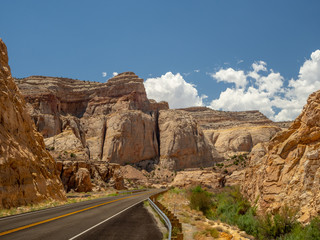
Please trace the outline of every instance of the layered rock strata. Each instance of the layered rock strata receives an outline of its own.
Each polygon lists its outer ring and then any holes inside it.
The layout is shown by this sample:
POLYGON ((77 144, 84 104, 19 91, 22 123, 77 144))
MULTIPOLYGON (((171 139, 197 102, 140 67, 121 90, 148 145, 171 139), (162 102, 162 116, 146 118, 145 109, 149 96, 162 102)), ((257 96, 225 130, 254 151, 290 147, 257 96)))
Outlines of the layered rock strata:
MULTIPOLYGON (((104 83, 99 83, 60 78, 34 76, 16 80, 28 103, 28 109, 39 131, 46 137, 45 142, 48 149, 57 161, 61 162, 60 169, 70 169, 64 173, 69 177, 65 177, 61 170, 61 176, 67 191, 73 189, 79 192, 75 179, 80 168, 87 168, 89 173, 81 169, 82 180, 90 173, 92 185, 85 190, 103 188, 98 174, 92 174, 92 170, 88 167, 77 167, 84 163, 94 166, 97 162, 104 163, 108 169, 111 163, 123 165, 133 165, 140 169, 148 170, 147 177, 158 176, 157 180, 149 183, 166 181, 172 179, 172 171, 190 167, 208 165, 222 158, 215 152, 211 145, 204 137, 202 130, 190 114, 181 111, 169 110, 166 102, 156 102, 147 98, 142 79, 138 78, 133 72, 127 72, 118 75, 104 83)), ((108 186, 111 175, 107 178, 101 178, 108 186)))
POLYGON ((301 222, 308 222, 312 216, 320 215, 320 115, 320 90, 309 96, 308 101, 299 117, 293 123, 289 129, 279 133, 271 140, 269 144, 261 144, 256 146, 252 151, 250 162, 250 167, 246 170, 244 179, 242 183, 242 191, 252 202, 257 201, 260 211, 270 211, 275 212, 286 205, 297 210, 301 222))
POLYGON ((10 69, 8 62, 7 48, 0 38, 0 208, 8 208, 23 205, 37 203, 44 200, 64 200, 66 199, 64 190, 56 168, 56 164, 54 160, 45 148, 43 137, 38 133, 34 127, 34 123, 27 112, 25 102, 16 85, 11 75, 10 69))
POLYGON ((291 122, 282 122, 277 123, 272 121, 258 111, 249 111, 231 112, 219 111, 204 107, 191 107, 182 109, 181 110, 189 113, 196 120, 203 130, 205 136, 219 154, 227 158, 235 154, 246 152, 249 153, 256 144, 269 141, 275 134, 283 129, 287 129, 291 122))
MULTIPOLYGON (((141 79, 132 72, 128 72, 120 74, 104 83, 100 83, 61 78, 34 76, 15 80, 27 101, 28 109, 38 129, 45 137, 45 143, 53 157, 62 163, 72 161, 75 165, 77 161, 93 164, 97 162, 104 162, 106 169, 112 163, 123 165, 130 165, 149 171, 145 174, 149 179, 149 184, 157 184, 173 180, 173 170, 180 170, 188 168, 212 166, 215 162, 220 161, 238 152, 250 152, 253 146, 260 142, 268 141, 280 128, 258 111, 240 112, 236 113, 217 111, 207 108, 199 107, 177 110, 170 110, 166 102, 159 103, 148 99, 141 79)), ((90 174, 92 181, 91 189, 102 188, 101 184, 95 185, 101 181, 93 178, 94 174, 90 174)), ((73 181, 64 181, 67 190, 78 189, 73 181)), ((78 170, 72 171, 75 175, 78 170)), ((107 186, 109 180, 105 179, 107 186)))

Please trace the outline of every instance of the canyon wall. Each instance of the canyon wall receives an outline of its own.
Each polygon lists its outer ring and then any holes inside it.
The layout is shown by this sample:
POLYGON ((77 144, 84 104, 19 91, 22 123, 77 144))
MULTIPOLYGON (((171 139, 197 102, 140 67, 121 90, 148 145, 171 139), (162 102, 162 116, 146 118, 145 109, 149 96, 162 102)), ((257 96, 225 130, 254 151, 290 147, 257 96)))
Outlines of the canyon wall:
POLYGON ((45 148, 43 137, 35 130, 33 122, 26 110, 26 104, 11 75, 10 69, 8 62, 7 48, 0 38, 0 208, 7 208, 36 203, 45 200, 64 200, 66 199, 64 190, 56 168, 56 164, 54 160, 45 148))
POLYGON ((198 123, 203 130, 206 139, 212 145, 216 152, 225 158, 228 158, 236 154, 249 153, 256 144, 269 141, 275 134, 283 129, 287 129, 292 122, 274 122, 269 119, 258 111, 247 111, 231 112, 219 111, 204 107, 191 107, 182 109, 181 110, 189 113, 198 123))
MULTIPOLYGON (((65 171, 68 177, 63 176, 63 170, 60 175, 65 185, 66 190, 77 189, 71 176, 77 174, 78 168, 78 162, 85 162, 90 165, 99 162, 104 163, 107 170, 110 163, 124 165, 131 165, 147 171, 145 175, 153 182, 171 181, 173 171, 200 167, 206 167, 236 154, 251 151, 252 147, 258 143, 269 141, 275 133, 282 129, 258 111, 234 112, 217 111, 203 107, 170 110, 167 102, 157 102, 147 98, 142 79, 132 72, 124 72, 110 79, 105 83, 101 83, 62 78, 35 76, 15 80, 27 102, 27 108, 33 119, 39 132, 43 134, 47 148, 55 159, 62 163, 61 169, 70 169, 65 171)), ((90 167, 86 167, 92 180, 92 186, 87 189, 102 189, 108 185, 103 186, 102 181, 108 183, 109 179, 96 174, 90 167)))
POLYGON ((320 214, 320 90, 308 96, 309 98, 302 112, 288 129, 278 133, 268 144, 259 144, 252 150, 249 168, 245 171, 245 175, 241 185, 242 191, 253 202, 257 201, 258 206, 260 211, 267 211, 276 212, 282 207, 286 205, 297 210, 300 221, 305 222, 309 221, 311 217, 320 214))
POLYGON ((209 166, 222 158, 204 136, 202 129, 190 114, 176 110, 170 110, 167 102, 158 103, 147 98, 142 80, 132 72, 124 72, 110 79, 105 83, 100 83, 61 78, 34 76, 15 80, 27 102, 28 110, 32 117, 39 132, 43 134, 47 148, 55 159, 59 162, 60 175, 67 191, 78 188, 75 178, 79 170, 84 168, 88 171, 81 170, 81 176, 90 175, 93 183, 85 189, 102 189, 110 185, 109 181, 113 178, 109 173, 106 177, 101 175, 99 170, 103 164, 110 172, 114 167, 109 164, 133 165, 140 169, 155 171, 152 175, 145 173, 148 177, 158 176, 156 182, 171 179, 173 171, 198 166, 209 166))

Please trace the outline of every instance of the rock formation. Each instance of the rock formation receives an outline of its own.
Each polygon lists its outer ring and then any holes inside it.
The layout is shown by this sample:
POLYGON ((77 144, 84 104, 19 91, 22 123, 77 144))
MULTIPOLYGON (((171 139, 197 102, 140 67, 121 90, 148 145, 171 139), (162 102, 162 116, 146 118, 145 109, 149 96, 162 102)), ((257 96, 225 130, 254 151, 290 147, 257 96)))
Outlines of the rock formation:
POLYGON ((190 107, 191 108, 180 109, 189 113, 196 120, 203 130, 205 136, 219 154, 227 158, 235 154, 245 152, 249 153, 256 144, 263 142, 268 142, 275 134, 283 129, 287 129, 291 122, 281 122, 277 123, 270 120, 268 118, 258 111, 227 112, 214 110, 206 107, 190 107))
POLYGON ((171 187, 188 188, 192 187, 199 186, 209 189, 216 189, 220 187, 219 185, 219 181, 223 176, 222 174, 214 172, 214 171, 206 169, 207 170, 202 170, 197 170, 179 171, 174 179, 169 185, 171 187))
POLYGON ((88 82, 70 79, 35 76, 16 80, 17 83, 28 103, 28 109, 39 131, 44 135, 47 148, 59 163, 61 177, 67 191, 79 189, 76 179, 79 169, 86 168, 88 172, 81 170, 82 179, 90 174, 92 185, 87 182, 86 190, 95 189, 102 189, 110 185, 109 182, 112 178, 109 173, 107 179, 93 172, 89 165, 94 166, 99 162, 99 166, 104 163, 107 170, 111 163, 123 165, 133 165, 140 169, 149 170, 147 175, 151 178, 156 177, 150 184, 170 180, 174 170, 197 166, 210 165, 222 158, 213 150, 212 145, 204 137, 202 130, 190 114, 176 110, 168 110, 168 105, 165 101, 158 103, 147 98, 142 79, 138 78, 133 72, 126 72, 110 79, 105 83, 88 82), (103 180, 106 184, 102 184, 103 180))
POLYGON ((191 115, 181 110, 164 110, 160 111, 159 120, 160 146, 160 160, 173 164, 172 168, 178 170, 184 169, 184 168, 209 166, 213 164, 213 160, 218 161, 222 159, 213 148, 211 148, 205 137, 201 128, 191 115))
POLYGON ((282 207, 286 205, 297 210, 301 221, 306 222, 313 216, 320 214, 320 134, 320 90, 309 96, 308 101, 300 115, 287 130, 280 132, 271 140, 269 144, 259 144, 252 150, 250 162, 250 167, 246 170, 244 179, 242 183, 242 190, 249 198, 253 202, 258 199, 258 206, 261 211, 267 211, 276 212, 282 207))
POLYGON ((31 119, 26 109, 26 105, 24 100, 12 78, 8 61, 7 48, 0 38, 0 208, 8 208, 27 204, 31 204, 50 199, 65 200, 65 193, 56 169, 56 165, 54 160, 45 148, 43 137, 37 132, 31 119))
MULTIPOLYGON (((240 112, 223 112, 201 107, 196 107, 170 111, 167 102, 158 103, 148 99, 141 79, 132 72, 124 72, 110 79, 105 83, 100 83, 61 78, 34 76, 15 80, 28 102, 27 106, 39 132, 43 134, 47 148, 55 159, 62 163, 61 169, 70 169, 64 174, 61 170, 61 176, 66 190, 77 189, 75 178, 82 162, 94 166, 97 162, 105 164, 107 170, 110 163, 134 166, 141 170, 148 170, 145 176, 149 178, 149 184, 160 184, 173 180, 173 170, 182 170, 188 168, 212 166, 215 162, 223 160, 238 152, 249 152, 256 143, 268 141, 280 128, 258 111, 240 112)), ((94 174, 87 165, 93 183, 87 189, 102 189, 110 185, 111 174, 108 179, 99 177, 99 174, 94 174)))
POLYGON ((57 163, 57 168, 66 191, 74 190, 75 191, 80 192, 99 191, 104 190, 108 187, 112 187, 119 190, 124 188, 124 180, 121 173, 120 164, 107 164, 101 161, 92 162, 88 162, 79 160, 79 161, 74 160, 70 161, 67 160, 63 161, 59 160, 57 163))

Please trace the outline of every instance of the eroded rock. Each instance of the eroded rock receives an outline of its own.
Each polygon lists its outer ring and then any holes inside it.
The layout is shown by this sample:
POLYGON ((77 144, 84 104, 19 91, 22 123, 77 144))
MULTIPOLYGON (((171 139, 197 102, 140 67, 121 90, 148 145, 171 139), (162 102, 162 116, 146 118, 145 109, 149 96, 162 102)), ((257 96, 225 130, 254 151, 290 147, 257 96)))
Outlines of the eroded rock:
POLYGON ((244 180, 242 184, 242 190, 249 198, 252 202, 258 199, 258 206, 261 211, 268 211, 275 212, 286 205, 292 208, 297 209, 300 221, 305 222, 309 221, 311 216, 315 216, 320 214, 320 193, 319 189, 320 183, 320 162, 318 153, 320 136, 320 90, 309 96, 308 101, 299 117, 293 123, 289 129, 278 133, 270 142, 266 148, 262 146, 256 149, 250 161, 250 168, 246 171, 244 180), (261 158, 265 150, 266 156, 261 158))
POLYGON ((65 200, 66 198, 60 178, 56 169, 56 165, 54 160, 45 148, 43 137, 36 130, 28 112, 27 114, 26 104, 11 75, 10 69, 8 62, 7 48, 0 38, 0 208, 5 208, 16 207, 21 205, 32 204, 45 200, 65 200))

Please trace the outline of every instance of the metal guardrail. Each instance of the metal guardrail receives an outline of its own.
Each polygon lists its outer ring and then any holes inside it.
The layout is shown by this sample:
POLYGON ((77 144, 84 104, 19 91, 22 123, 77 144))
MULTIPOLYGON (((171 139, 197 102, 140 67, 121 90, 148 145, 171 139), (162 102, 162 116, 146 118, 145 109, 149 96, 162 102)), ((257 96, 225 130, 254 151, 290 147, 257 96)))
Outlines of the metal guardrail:
POLYGON ((151 205, 155 210, 161 217, 163 219, 166 224, 167 225, 169 234, 168 235, 168 240, 171 240, 172 226, 172 225, 169 219, 158 207, 149 197, 148 200, 151 205))

